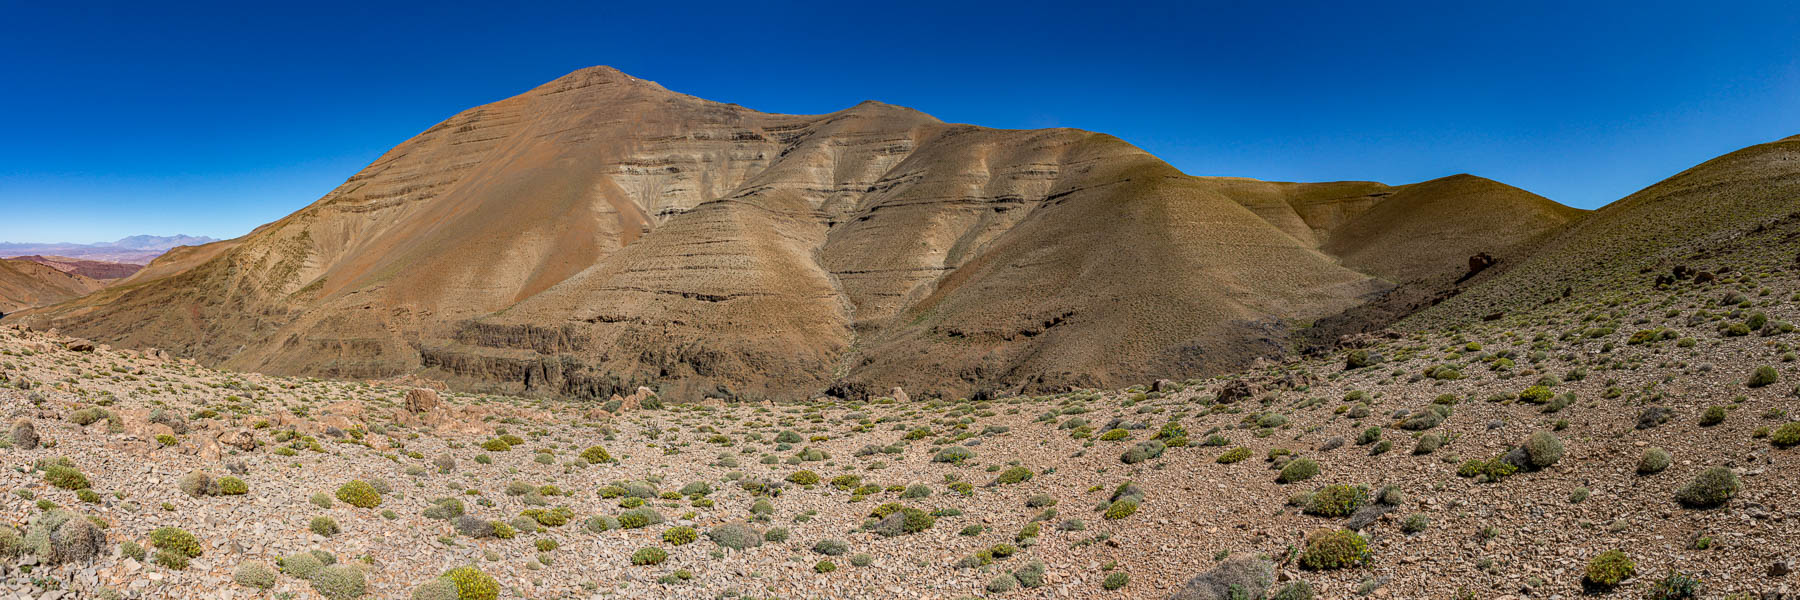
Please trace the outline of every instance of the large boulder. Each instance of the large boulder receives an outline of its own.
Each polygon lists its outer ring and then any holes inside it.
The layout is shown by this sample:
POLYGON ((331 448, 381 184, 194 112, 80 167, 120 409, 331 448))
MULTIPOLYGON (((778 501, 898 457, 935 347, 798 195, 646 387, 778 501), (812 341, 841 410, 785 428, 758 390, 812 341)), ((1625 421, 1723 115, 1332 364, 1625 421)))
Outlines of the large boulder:
POLYGON ((253 433, 249 430, 239 428, 225 431, 219 434, 217 439, 220 444, 236 448, 242 451, 253 451, 257 446, 257 442, 253 433))
POLYGON ((405 409, 412 414, 425 414, 440 410, 443 406, 435 390, 424 388, 413 388, 406 393, 405 400, 405 409))

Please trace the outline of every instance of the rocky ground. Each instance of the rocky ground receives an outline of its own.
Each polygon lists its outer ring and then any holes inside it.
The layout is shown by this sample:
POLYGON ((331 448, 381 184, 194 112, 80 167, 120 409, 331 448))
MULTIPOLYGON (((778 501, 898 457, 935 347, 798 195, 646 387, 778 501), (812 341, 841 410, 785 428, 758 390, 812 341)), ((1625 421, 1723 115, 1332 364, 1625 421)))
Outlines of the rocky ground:
POLYGON ((152 351, 120 351, 18 327, 0 330, 0 412, 8 417, 0 495, 0 598, 669 598, 1213 598, 1236 586, 1246 597, 1321 598, 1793 597, 1800 549, 1800 450, 1793 327, 1800 313, 1791 272, 1773 271, 1690 279, 1562 304, 1455 332, 1369 335, 1332 354, 1218 378, 985 401, 906 398, 903 391, 872 402, 664 405, 648 390, 601 405, 444 392, 425 382, 333 382, 214 371, 152 351), (1601 556, 1617 549, 1632 565, 1613 586, 1601 556))

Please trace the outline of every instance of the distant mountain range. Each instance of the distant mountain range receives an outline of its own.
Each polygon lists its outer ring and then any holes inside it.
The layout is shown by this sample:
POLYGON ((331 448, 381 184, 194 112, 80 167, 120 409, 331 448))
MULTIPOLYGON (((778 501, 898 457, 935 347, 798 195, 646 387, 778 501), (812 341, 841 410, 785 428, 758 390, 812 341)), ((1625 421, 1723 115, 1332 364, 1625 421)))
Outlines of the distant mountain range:
POLYGON ((30 242, 0 242, 0 257, 17 257, 31 255, 53 256, 74 259, 144 265, 172 248, 182 246, 195 246, 218 241, 212 237, 180 235, 167 236, 134 235, 112 242, 85 244, 64 242, 60 243, 30 242))

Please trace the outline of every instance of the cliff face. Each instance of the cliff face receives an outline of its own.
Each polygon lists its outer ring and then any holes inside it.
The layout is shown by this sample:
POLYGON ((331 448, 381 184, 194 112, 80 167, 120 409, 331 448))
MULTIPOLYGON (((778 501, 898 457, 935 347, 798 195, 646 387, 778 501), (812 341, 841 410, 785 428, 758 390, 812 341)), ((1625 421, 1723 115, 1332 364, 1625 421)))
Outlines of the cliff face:
MULTIPOLYGON (((462 112, 397 147, 312 205, 240 239, 181 249, 110 289, 23 318, 119 345, 153 345, 239 370, 379 378, 417 371, 465 386, 591 397, 653 383, 671 394, 746 397, 883 390, 891 386, 959 394, 981 389, 1123 384, 1148 376, 1223 369, 1284 350, 1292 324, 1349 309, 1406 278, 1462 269, 1468 249, 1417 244, 1400 257, 1370 258, 1384 242, 1416 235, 1415 229, 1369 224, 1396 197, 1424 207, 1467 191, 1357 182, 1298 184, 1190 177, 1115 137, 1074 130, 996 130, 941 122, 917 111, 871 102, 826 115, 776 115, 689 97, 601 66, 570 74, 519 96, 462 112)), ((1477 192, 1497 214, 1539 214, 1543 199, 1495 183, 1477 192)), ((1549 219, 1507 219, 1522 240, 1562 227, 1575 212, 1551 210, 1549 219)))

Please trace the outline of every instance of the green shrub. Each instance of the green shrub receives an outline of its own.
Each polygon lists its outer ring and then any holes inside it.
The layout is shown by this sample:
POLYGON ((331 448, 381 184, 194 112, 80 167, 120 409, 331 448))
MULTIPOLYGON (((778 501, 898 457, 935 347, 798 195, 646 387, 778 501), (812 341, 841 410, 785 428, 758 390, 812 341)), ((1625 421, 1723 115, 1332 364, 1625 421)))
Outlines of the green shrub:
POLYGON ((1637 466, 1637 473, 1641 475, 1653 475, 1661 472, 1670 466, 1672 458, 1668 452, 1660 448, 1652 447, 1644 452, 1637 466))
POLYGON ((1564 453, 1564 447, 1560 439, 1550 432, 1540 430, 1530 435, 1521 446, 1523 453, 1523 464, 1515 460, 1515 465, 1521 468, 1528 468, 1534 470, 1546 468, 1558 462, 1564 453))
POLYGON ((1135 513, 1139 507, 1139 501, 1128 498, 1113 501, 1106 509, 1103 514, 1103 517, 1109 520, 1116 520, 1128 517, 1135 513))
POLYGON ((1314 591, 1312 586, 1303 580, 1295 580, 1288 583, 1269 596, 1267 600, 1314 600, 1314 591))
POLYGON ((787 481, 800 485, 813 485, 819 483, 820 476, 809 470, 801 470, 792 474, 787 477, 787 481))
POLYGON ((988 592, 995 593, 1002 593, 1009 592, 1017 588, 1020 583, 1016 577, 1009 573, 1002 573, 997 575, 986 584, 985 588, 988 592))
POLYGON ((645 527, 649 525, 661 523, 663 519, 661 514, 649 508, 639 508, 625 511, 619 515, 618 520, 621 527, 627 529, 635 529, 645 527))
POLYGON ((1413 453, 1415 455, 1426 455, 1436 451, 1443 444, 1443 438, 1437 434, 1431 433, 1427 433, 1420 436, 1417 441, 1413 453))
POLYGON ((465 566, 452 569, 444 573, 440 579, 447 581, 455 586, 458 600, 497 600, 499 592, 499 584, 494 578, 484 573, 474 566, 465 566))
POLYGON ((814 552, 828 556, 838 556, 847 552, 848 546, 846 542, 835 539, 823 539, 815 543, 812 549, 814 552))
POLYGON ((1343 530, 1319 530, 1307 535, 1300 558, 1300 563, 1303 568, 1315 570, 1325 570, 1359 566, 1368 560, 1370 556, 1366 539, 1353 531, 1343 530))
POLYGON ((1108 574, 1102 581, 1101 587, 1105 590, 1110 591, 1118 590, 1129 584, 1129 576, 1124 571, 1115 571, 1108 574))
POLYGON ((638 549, 630 557, 631 564, 638 566, 655 565, 664 562, 667 558, 667 553, 661 549, 650 547, 638 549))
POLYGON ((1700 419, 1700 425, 1704 427, 1711 427, 1722 423, 1726 420, 1727 412, 1726 408, 1722 406, 1712 406, 1705 410, 1700 419))
POLYGON ((86 426, 107 418, 112 415, 104 409, 97 407, 91 407, 74 411, 70 415, 70 420, 82 426, 86 426))
POLYGON ((952 446, 941 449, 932 457, 932 462, 958 464, 974 457, 974 452, 965 447, 959 446, 952 446))
POLYGON ((1319 464, 1311 459, 1301 458, 1290 461, 1280 470, 1277 481, 1279 483, 1293 483, 1306 480, 1318 474, 1320 469, 1319 464))
POLYGON ((178 527, 166 526, 152 531, 150 535, 151 546, 158 549, 171 551, 190 558, 202 556, 203 548, 193 535, 178 527))
POLYGON ((1609 588, 1635 575, 1635 566, 1632 560, 1620 550, 1609 550, 1591 559, 1585 570, 1584 581, 1590 584, 1599 586, 1603 588, 1609 588))
POLYGON ((1015 484, 1030 480, 1035 475, 1030 469, 1018 466, 1014 466, 1004 470, 994 482, 998 484, 1015 484))
POLYGON ((1159 457, 1164 453, 1166 446, 1161 440, 1148 440, 1137 444, 1121 455, 1121 461, 1127 464, 1134 464, 1159 457))
POLYGON ((734 550, 742 550, 746 548, 761 546, 764 542, 765 536, 752 528, 741 524, 727 524, 714 527, 706 532, 706 536, 717 545, 734 550))
POLYGON ((185 556, 180 553, 167 550, 158 550, 152 558, 154 563, 172 570, 185 570, 189 565, 189 557, 185 556))
POLYGON ((339 533, 341 529, 336 521, 328 516, 317 516, 312 519, 309 525, 309 529, 313 532, 322 536, 331 536, 339 533))
POLYGON ((246 587, 261 589, 270 589, 277 583, 277 572, 267 564, 259 561, 251 561, 247 560, 242 562, 233 570, 233 581, 246 587))
POLYGON ((1220 464, 1231 464, 1245 460, 1251 457, 1253 453, 1249 448, 1240 446, 1221 454, 1215 461, 1220 464))
POLYGON ((346 563, 327 567, 315 573, 311 579, 312 586, 320 595, 331 600, 351 600, 362 597, 366 592, 366 583, 364 574, 361 568, 346 563))
POLYGON ((691 527, 683 526, 679 526, 665 530, 662 535, 662 539, 666 542, 678 546, 694 542, 698 539, 698 533, 691 527))
POLYGON ((1771 366, 1764 365, 1756 368, 1746 383, 1747 387, 1758 388, 1772 384, 1777 382, 1779 378, 1777 371, 1771 366))
POLYGON ((373 508, 380 505, 382 501, 381 496, 374 486, 367 482, 360 480, 352 480, 339 487, 336 492, 336 498, 344 503, 361 508, 373 508))
POLYGON ((316 556, 309 552, 301 552, 296 554, 280 558, 277 562, 281 572, 300 579, 308 579, 326 565, 316 556))
POLYGON ((830 560, 821 560, 814 565, 814 571, 821 574, 833 572, 838 569, 837 568, 836 564, 830 560))
POLYGON ((239 478, 232 476, 226 476, 217 480, 217 484, 220 494, 227 495, 242 495, 247 494, 248 490, 247 484, 239 478))
POLYGON ((1789 448, 1800 444, 1800 422, 1790 422, 1779 427, 1770 433, 1769 438, 1773 445, 1780 448, 1789 448))
POLYGON ((1536 404, 1545 404, 1551 400, 1554 394, 1548 387, 1540 385, 1535 385, 1527 388, 1519 394, 1520 401, 1536 404))
POLYGON ((1474 459, 1463 462, 1457 470, 1457 475, 1464 477, 1478 478, 1478 481, 1495 482, 1518 471, 1518 467, 1501 457, 1485 461, 1474 459))
POLYGON ((1102 441, 1118 441, 1128 439, 1130 435, 1129 431, 1121 428, 1116 428, 1105 432, 1097 438, 1102 441))
POLYGON ((1670 573, 1651 585, 1646 594, 1647 600, 1689 600, 1698 597, 1702 582, 1695 576, 1682 573, 1670 573))
POLYGON ((1429 517, 1423 513, 1416 513, 1407 517, 1402 524, 1401 529, 1404 533, 1412 534, 1425 531, 1429 526, 1430 522, 1429 517))
POLYGON ((1324 486, 1313 494, 1302 512, 1313 515, 1334 518, 1345 517, 1350 515, 1367 503, 1369 495, 1365 487, 1340 484, 1324 486))
POLYGON ((56 487, 67 490, 77 490, 90 488, 91 484, 84 474, 74 467, 58 464, 49 464, 44 466, 43 472, 45 481, 56 487))
POLYGON ((587 462, 591 464, 600 464, 614 462, 613 458, 605 448, 596 445, 587 448, 581 452, 580 456, 587 462))
POLYGON ((1724 467, 1712 467, 1700 473, 1686 486, 1676 492, 1675 498, 1680 504, 1692 508, 1713 508, 1723 505, 1740 491, 1741 485, 1739 478, 1732 470, 1724 467))

